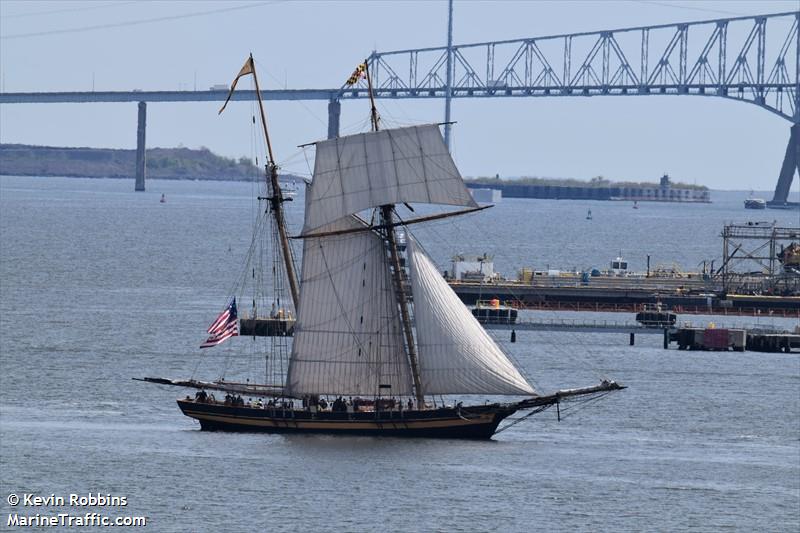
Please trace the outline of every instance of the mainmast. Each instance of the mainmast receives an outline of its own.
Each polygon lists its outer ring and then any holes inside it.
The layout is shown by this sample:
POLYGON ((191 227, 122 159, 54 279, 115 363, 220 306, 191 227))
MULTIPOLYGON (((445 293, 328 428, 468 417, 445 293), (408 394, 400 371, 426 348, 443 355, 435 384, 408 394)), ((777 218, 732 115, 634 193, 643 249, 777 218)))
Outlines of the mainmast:
MULTIPOLYGON (((381 223, 384 227, 384 234, 391 256, 392 275, 399 306, 407 353, 411 368, 415 394, 418 409, 424 407, 424 395, 422 390, 416 349, 406 295, 398 249, 395 228, 392 220, 393 216, 394 204, 387 204, 380 206, 381 223)), ((375 104, 369 68, 369 60, 364 62, 371 107, 372 130, 376 132, 379 130, 379 118, 375 104)))
POLYGON ((259 107, 262 126, 268 153, 268 160, 265 168, 267 180, 273 194, 265 199, 270 200, 271 211, 275 219, 279 235, 286 272, 293 302, 296 310, 299 304, 299 290, 287 232, 282 204, 288 200, 283 197, 278 178, 278 168, 275 162, 271 145, 262 98, 252 54, 249 57, 250 68, 253 76, 259 107))

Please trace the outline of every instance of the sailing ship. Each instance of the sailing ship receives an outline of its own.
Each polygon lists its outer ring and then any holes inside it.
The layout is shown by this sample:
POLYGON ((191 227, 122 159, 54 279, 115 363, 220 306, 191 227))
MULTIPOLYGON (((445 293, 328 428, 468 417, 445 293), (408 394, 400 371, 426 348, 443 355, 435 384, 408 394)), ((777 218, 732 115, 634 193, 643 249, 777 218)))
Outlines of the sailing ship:
MULTIPOLYGON (((315 142, 316 154, 313 178, 306 188, 304 226, 299 238, 303 244, 297 316, 284 382, 274 385, 231 384, 145 378, 150 381, 200 388, 194 398, 187 396, 177 402, 183 414, 199 421, 201 429, 285 433, 318 432, 338 434, 489 439, 505 419, 522 410, 526 417, 572 399, 601 395, 624 388, 611 380, 593 386, 542 394, 536 389, 457 297, 408 227, 412 224, 481 210, 469 193, 444 142, 437 123, 381 130, 372 97, 372 131, 315 142), (422 203, 454 206, 460 209, 404 221, 398 215, 396 206, 422 203), (254 402, 242 400, 236 390, 261 397, 254 402), (230 392, 222 402, 205 389, 230 392), (455 401, 465 396, 482 398, 473 402, 455 401), (397 244, 400 231, 405 233, 405 247, 397 244)), ((282 240, 288 243, 277 183, 272 181, 271 211, 282 240)), ((368 65, 364 62, 354 74, 363 72, 372 93, 368 65)))

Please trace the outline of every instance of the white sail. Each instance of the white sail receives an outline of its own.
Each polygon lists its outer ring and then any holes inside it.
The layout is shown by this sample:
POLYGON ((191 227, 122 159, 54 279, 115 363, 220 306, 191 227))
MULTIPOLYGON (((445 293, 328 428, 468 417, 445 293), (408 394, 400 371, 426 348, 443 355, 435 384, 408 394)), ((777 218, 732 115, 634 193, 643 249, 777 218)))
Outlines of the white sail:
MULTIPOLYGON (((409 395, 412 391, 410 368, 404 346, 400 319, 383 241, 371 231, 362 231, 331 237, 306 239, 304 245, 300 302, 286 386, 293 395, 312 394, 386 396, 409 395)), ((324 227, 324 232, 362 228, 365 224, 353 216, 324 227)))
POLYGON ((369 132, 317 142, 315 167, 303 232, 307 234, 320 227, 366 209, 387 204, 408 203, 430 203, 461 206, 477 207, 447 149, 436 124, 418 126, 369 132))
POLYGON ((413 238, 408 238, 408 244, 421 383, 424 394, 473 394, 528 395, 535 394, 534 390, 450 288, 437 269, 415 242, 413 238))

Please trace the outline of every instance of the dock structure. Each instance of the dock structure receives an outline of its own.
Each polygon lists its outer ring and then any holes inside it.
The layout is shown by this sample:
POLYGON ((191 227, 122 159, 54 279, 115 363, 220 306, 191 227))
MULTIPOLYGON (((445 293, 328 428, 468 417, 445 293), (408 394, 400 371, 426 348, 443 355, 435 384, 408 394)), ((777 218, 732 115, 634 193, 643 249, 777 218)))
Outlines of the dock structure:
POLYGON ((675 343, 682 350, 728 351, 785 352, 800 351, 800 332, 766 330, 759 328, 699 327, 689 325, 673 328, 648 327, 638 323, 622 321, 594 321, 562 319, 549 319, 543 320, 492 321, 481 323, 486 330, 512 330, 512 342, 516 341, 516 331, 542 331, 584 333, 608 333, 627 334, 629 338, 629 345, 634 347, 636 334, 663 335, 663 349, 669 349, 670 344, 675 343))
POLYGON ((663 334, 662 329, 645 326, 635 322, 598 320, 592 321, 582 321, 566 319, 550 319, 548 320, 528 320, 504 321, 500 320, 486 321, 481 321, 482 326, 488 330, 499 330, 503 329, 512 331, 512 342, 516 342, 516 331, 554 331, 580 333, 619 333, 629 335, 629 345, 635 345, 635 334, 663 334))
POLYGON ((735 351, 780 352, 790 353, 794 350, 800 351, 800 333, 794 333, 786 331, 776 331, 759 329, 731 328, 708 328, 688 326, 664 331, 664 348, 668 350, 670 343, 676 343, 679 349, 684 350, 725 351, 731 350, 735 351))
POLYGON ((499 281, 495 282, 449 281, 451 287, 465 304, 474 305, 478 300, 495 299, 509 303, 514 307, 526 310, 600 312, 639 312, 647 305, 660 304, 665 308, 681 314, 713 314, 737 316, 767 316, 800 318, 800 296, 744 296, 725 294, 720 290, 700 289, 708 282, 682 279, 655 281, 644 278, 621 278, 602 282, 593 280, 587 284, 571 279, 556 278, 542 282, 499 281))
POLYGON ((789 353, 795 350, 800 351, 800 332, 794 333, 786 331, 771 330, 755 327, 749 329, 738 327, 698 327, 690 325, 670 328, 650 327, 635 322, 623 321, 556 319, 545 320, 487 321, 481 323, 486 330, 512 330, 512 342, 516 341, 516 331, 542 331, 584 333, 613 333, 629 335, 629 344, 634 347, 636 334, 663 335, 663 349, 669 349, 670 344, 675 343, 682 350, 748 351, 789 353))
POLYGON ((593 333, 662 334, 663 329, 648 327, 638 323, 625 321, 554 319, 546 320, 518 320, 514 322, 493 321, 481 323, 485 329, 498 329, 536 331, 564 331, 593 333))
POLYGON ((779 256, 782 250, 793 243, 800 242, 800 227, 779 227, 773 222, 750 222, 741 224, 731 224, 724 226, 722 234, 723 242, 723 262, 716 274, 720 276, 724 292, 749 294, 758 293, 770 295, 796 293, 800 290, 800 273, 783 264, 779 256))
POLYGON ((766 352, 784 352, 789 353, 796 349, 800 352, 800 334, 782 333, 768 333, 748 332, 747 337, 747 350, 751 351, 766 352))
POLYGON ((745 351, 747 334, 746 330, 742 329, 687 327, 682 327, 665 333, 664 348, 668 349, 669 343, 674 342, 678 344, 679 349, 704 350, 724 350, 745 351))

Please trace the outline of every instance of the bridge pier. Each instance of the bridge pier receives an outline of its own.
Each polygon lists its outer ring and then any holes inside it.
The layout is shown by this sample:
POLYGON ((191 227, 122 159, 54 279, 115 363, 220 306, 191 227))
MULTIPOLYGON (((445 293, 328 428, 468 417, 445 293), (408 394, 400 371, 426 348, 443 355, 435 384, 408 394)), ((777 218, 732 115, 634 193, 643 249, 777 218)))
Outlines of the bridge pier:
POLYGON ((784 205, 787 201, 794 175, 796 169, 800 175, 800 123, 795 123, 790 130, 790 136, 785 153, 785 155, 772 201, 768 204, 784 205))
POLYGON ((146 120, 146 102, 140 101, 138 104, 138 116, 137 139, 136 164, 135 187, 135 191, 145 191, 146 163, 145 142, 146 120))
POLYGON ((328 106, 328 139, 331 139, 339 137, 340 129, 341 102, 336 99, 330 99, 328 106))

